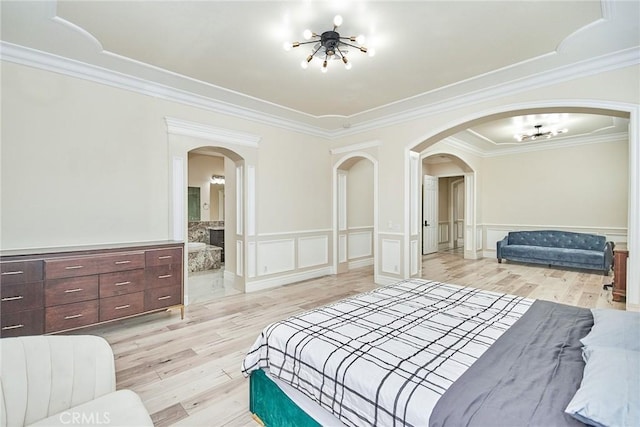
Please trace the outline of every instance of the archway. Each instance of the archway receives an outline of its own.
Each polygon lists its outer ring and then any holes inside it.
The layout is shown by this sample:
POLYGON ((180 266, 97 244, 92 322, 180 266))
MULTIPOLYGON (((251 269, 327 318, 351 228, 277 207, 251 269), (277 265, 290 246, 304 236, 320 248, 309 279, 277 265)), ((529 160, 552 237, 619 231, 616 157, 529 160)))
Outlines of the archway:
MULTIPOLYGON (((187 160, 188 152, 203 146, 209 147, 230 160, 225 163, 225 184, 229 187, 225 193, 226 212, 225 223, 225 281, 229 281, 241 292, 245 292, 248 280, 255 275, 255 250, 256 228, 256 212, 255 208, 256 192, 256 170, 259 136, 200 124, 167 117, 169 180, 169 195, 170 227, 169 234, 173 240, 187 242, 187 184, 187 160)), ((183 262, 185 282, 185 296, 188 295, 188 258, 185 250, 185 257, 183 262)))
MULTIPOLYGON (((378 274, 377 224, 378 204, 378 161, 368 153, 358 152, 348 154, 337 161, 333 168, 333 186, 334 190, 333 207, 333 267, 334 273, 341 273, 347 271, 354 266, 364 266, 372 262, 374 267, 374 281, 378 274), (349 172, 358 167, 371 168, 371 174, 366 168, 364 177, 360 176, 360 188, 365 190, 364 200, 365 210, 360 210, 360 215, 355 216, 350 214, 359 203, 354 200, 353 188, 350 192, 349 172), (353 222, 350 228, 349 218, 353 222), (348 209, 350 204, 353 209, 348 209)), ((363 194, 358 195, 362 201, 363 194)))
POLYGON ((475 252, 468 246, 464 251, 467 232, 466 225, 475 218, 475 212, 466 208, 473 208, 474 193, 465 191, 472 183, 475 176, 475 171, 466 160, 444 149, 427 150, 421 154, 421 170, 422 176, 434 177, 437 181, 436 193, 437 201, 435 216, 436 220, 431 225, 425 219, 425 210, 428 204, 425 198, 425 192, 423 187, 423 225, 422 230, 423 254, 425 254, 426 238, 437 239, 430 244, 435 246, 435 251, 442 250, 443 246, 447 249, 453 249, 459 246, 463 248, 464 258, 475 258, 475 252), (428 233, 426 227, 432 227, 432 233, 428 233))
MULTIPOLYGON (((435 128, 418 141, 409 144, 407 148, 407 166, 405 170, 406 179, 412 183, 407 190, 407 197, 405 201, 405 210, 411 222, 410 226, 415 227, 416 218, 410 214, 412 209, 411 200, 417 196, 418 183, 412 172, 411 160, 417 152, 423 152, 437 142, 471 126, 501 118, 518 115, 558 112, 575 112, 589 114, 600 114, 629 118, 629 130, 628 134, 629 148, 629 168, 627 242, 629 250, 629 262, 627 300, 627 309, 640 310, 640 240, 640 137, 638 131, 640 127, 640 107, 635 104, 620 103, 597 100, 559 100, 557 101, 544 101, 495 107, 475 112, 444 124, 435 128)), ((479 232, 474 226, 474 235, 479 232)), ((407 263, 416 261, 411 258, 407 263)), ((410 241, 410 234, 406 240, 410 241)))

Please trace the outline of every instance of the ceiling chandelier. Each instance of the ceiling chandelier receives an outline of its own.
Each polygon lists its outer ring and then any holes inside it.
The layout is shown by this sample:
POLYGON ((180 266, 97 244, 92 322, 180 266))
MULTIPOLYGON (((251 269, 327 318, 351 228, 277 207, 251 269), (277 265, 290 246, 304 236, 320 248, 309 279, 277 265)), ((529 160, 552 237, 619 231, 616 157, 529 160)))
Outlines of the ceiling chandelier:
POLYGON ((321 70, 323 73, 327 73, 328 60, 333 59, 342 60, 347 70, 351 69, 351 62, 348 61, 347 56, 348 51, 347 47, 352 47, 372 56, 376 53, 373 49, 369 49, 363 46, 364 40, 364 35, 346 37, 342 37, 336 30, 342 23, 344 19, 339 15, 335 15, 333 22, 333 29, 322 33, 320 35, 308 29, 304 31, 303 36, 306 42, 285 42, 284 49, 288 51, 292 48, 308 44, 313 44, 312 52, 306 59, 301 62, 301 68, 306 69, 313 58, 316 57, 323 60, 321 70))
POLYGON ((515 139, 520 142, 525 141, 531 140, 532 141, 544 137, 547 139, 549 139, 554 136, 564 133, 568 131, 566 128, 562 129, 558 129, 554 128, 548 131, 543 132, 542 129, 543 125, 538 124, 534 126, 534 130, 532 130, 526 133, 519 133, 514 135, 515 139))
POLYGON ((226 184, 225 183, 225 177, 221 175, 212 175, 210 181, 211 184, 222 185, 226 184))

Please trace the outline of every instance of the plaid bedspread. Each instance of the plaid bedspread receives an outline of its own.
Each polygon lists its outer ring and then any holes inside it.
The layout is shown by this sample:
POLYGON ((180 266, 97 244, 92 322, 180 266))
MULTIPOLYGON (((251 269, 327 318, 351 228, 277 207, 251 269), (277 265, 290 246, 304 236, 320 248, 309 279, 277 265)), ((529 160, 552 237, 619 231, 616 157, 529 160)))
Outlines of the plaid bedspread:
POLYGON ((272 324, 266 327, 250 349, 241 368, 246 377, 255 369, 266 368, 273 375, 296 388, 339 418, 344 424, 354 426, 426 426, 435 403, 451 384, 501 335, 528 310, 533 300, 515 296, 419 279, 410 279, 309 311, 272 324))

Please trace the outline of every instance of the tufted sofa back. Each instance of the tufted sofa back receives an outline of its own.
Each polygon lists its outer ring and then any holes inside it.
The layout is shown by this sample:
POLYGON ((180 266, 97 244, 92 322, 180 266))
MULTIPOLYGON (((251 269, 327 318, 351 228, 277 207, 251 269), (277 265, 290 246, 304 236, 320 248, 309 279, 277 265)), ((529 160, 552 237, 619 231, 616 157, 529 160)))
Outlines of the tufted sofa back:
POLYGON ((103 395, 115 391, 115 371, 113 353, 108 343, 98 336, 82 335, 84 336, 30 336, 0 339, 0 426, 18 426, 27 425, 103 395))
POLYGON ((549 230, 537 230, 535 231, 521 231, 508 233, 508 245, 523 245, 564 248, 602 251, 606 243, 606 237, 592 234, 549 230))

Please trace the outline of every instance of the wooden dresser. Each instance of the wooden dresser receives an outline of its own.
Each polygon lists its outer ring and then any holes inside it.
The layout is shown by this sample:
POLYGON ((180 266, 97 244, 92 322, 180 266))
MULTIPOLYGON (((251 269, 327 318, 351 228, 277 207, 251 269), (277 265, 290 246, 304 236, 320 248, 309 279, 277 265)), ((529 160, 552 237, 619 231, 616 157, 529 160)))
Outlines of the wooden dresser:
POLYGON ((612 296, 614 301, 618 302, 622 302, 626 301, 627 266, 628 252, 626 244, 622 243, 617 243, 614 247, 614 255, 613 272, 614 274, 612 286, 612 296))
POLYGON ((134 244, 90 246, 41 250, 9 251, 0 254, 0 314, 1 322, 0 337, 54 333, 171 308, 180 308, 184 317, 183 292, 183 242, 154 242, 134 244))

